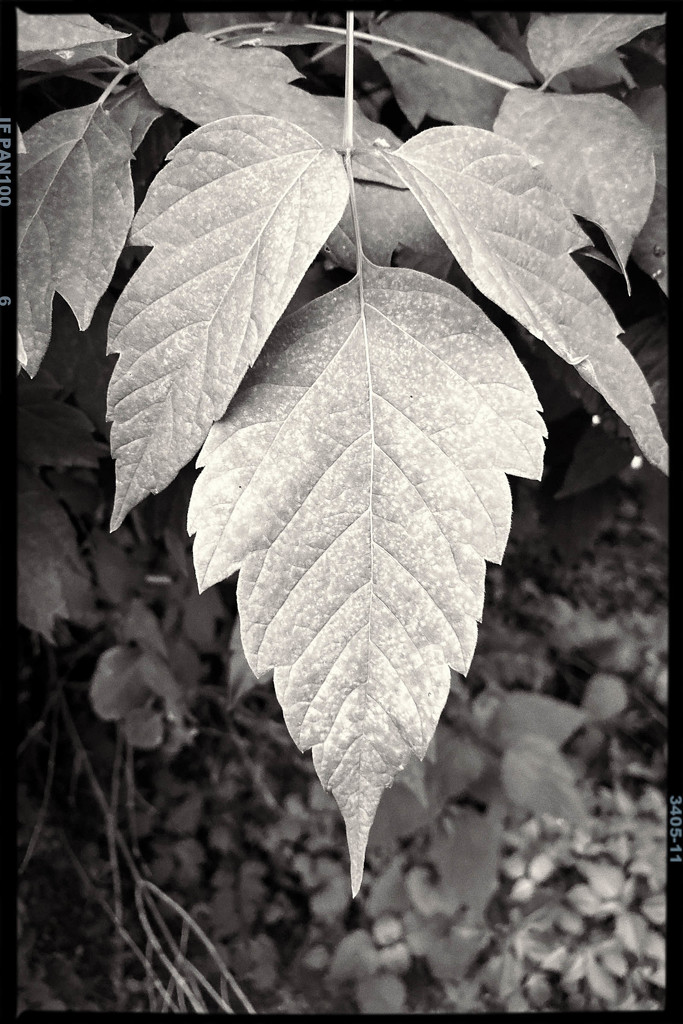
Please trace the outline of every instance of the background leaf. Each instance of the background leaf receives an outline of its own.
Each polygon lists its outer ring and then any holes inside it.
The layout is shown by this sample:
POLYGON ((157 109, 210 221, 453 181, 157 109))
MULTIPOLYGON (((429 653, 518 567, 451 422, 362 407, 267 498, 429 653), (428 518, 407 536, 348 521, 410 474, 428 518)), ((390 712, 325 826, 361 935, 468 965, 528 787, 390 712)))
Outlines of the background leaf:
POLYGON ((546 695, 520 692, 513 692, 506 695, 496 711, 491 726, 491 730, 502 745, 511 746, 529 733, 546 738, 559 748, 586 720, 586 715, 580 708, 546 695))
POLYGON ((386 158, 410 188, 468 276, 478 288, 578 370, 582 377, 598 390, 631 429, 644 455, 665 472, 668 450, 652 407, 652 393, 634 358, 618 338, 620 327, 608 305, 569 255, 585 242, 585 236, 542 172, 533 166, 517 145, 493 133, 470 127, 441 127, 422 132, 386 158))
POLYGON ((131 152, 135 152, 154 121, 162 115, 164 111, 153 99, 140 79, 136 78, 132 83, 118 93, 113 94, 105 101, 104 108, 123 130, 130 133, 130 144, 131 152))
POLYGON ((505 751, 501 764, 501 775, 506 794, 519 806, 537 815, 548 814, 557 817, 563 817, 574 823, 580 823, 585 819, 586 811, 576 781, 576 777, 568 761, 558 752, 556 744, 551 740, 530 732, 522 736, 505 751))
POLYGON ((108 391, 108 417, 113 420, 111 442, 117 470, 117 491, 112 520, 113 529, 146 494, 163 489, 200 447, 213 421, 221 417, 248 366, 252 363, 302 277, 345 207, 349 187, 340 156, 322 147, 303 130, 275 118, 243 116, 224 119, 194 131, 173 150, 169 164, 157 175, 133 223, 130 242, 155 246, 120 297, 110 320, 109 349, 120 353, 108 391))
POLYGON ((58 618, 79 620, 83 618, 80 609, 93 603, 90 579, 84 571, 78 549, 76 534, 67 514, 51 489, 29 470, 20 465, 18 474, 17 539, 18 579, 18 619, 21 624, 39 633, 52 643, 55 623, 58 618))
POLYGON ((32 384, 21 378, 18 383, 19 399, 17 422, 19 460, 37 467, 50 466, 60 468, 75 466, 96 468, 100 457, 108 455, 108 448, 93 439, 93 426, 81 410, 60 400, 51 386, 32 384))
POLYGON ((87 329, 98 301, 110 282, 133 217, 133 192, 130 171, 131 150, 125 132, 96 104, 56 112, 34 125, 25 134, 27 153, 21 157, 18 221, 18 326, 27 355, 27 372, 34 377, 50 340, 53 294, 58 291, 71 306, 81 330, 87 329))
MULTIPOLYGON (((391 81, 396 100, 413 127, 418 128, 426 115, 438 120, 490 129, 505 92, 500 87, 444 65, 376 45, 371 50, 391 81)), ((507 80, 524 83, 532 80, 529 72, 517 58, 499 48, 482 32, 472 24, 432 11, 405 11, 393 15, 374 28, 374 33, 401 41, 507 80)))
POLYGON ((493 130, 521 146, 533 160, 538 160, 558 193, 562 195, 572 212, 593 221, 603 229, 624 273, 633 242, 645 223, 654 194, 655 166, 650 134, 624 104, 606 95, 561 96, 517 90, 506 94, 493 130))
POLYGON ((52 70, 56 68, 77 65, 96 56, 116 56, 116 40, 127 37, 129 33, 122 33, 102 24, 89 15, 81 13, 29 14, 17 9, 17 65, 19 69, 35 69, 38 64, 41 70, 52 70))
MULTIPOLYGON (((203 125, 227 116, 239 114, 273 114, 306 130, 324 147, 341 148, 343 129, 343 98, 330 96, 316 96, 290 84, 302 76, 286 55, 276 50, 251 48, 242 50, 225 47, 192 33, 187 33, 148 51, 139 62, 139 72, 149 91, 159 104, 173 108, 195 123, 203 125)), ((369 121, 356 103, 354 115, 354 130, 357 141, 367 150, 354 153, 354 173, 357 177, 402 187, 379 154, 374 155, 371 148, 376 139, 394 149, 400 142, 387 127, 369 121)))
POLYGON ((310 304, 281 322, 225 419, 214 426, 199 459, 205 468, 193 491, 188 518, 201 590, 241 567, 238 593, 245 653, 257 674, 275 666, 275 686, 291 735, 303 750, 313 745, 314 763, 323 784, 332 790, 346 819, 354 893, 359 887, 367 835, 382 791, 413 753, 423 758, 451 684, 448 664, 465 672, 472 657, 483 598, 484 558, 501 559, 510 523, 510 497, 505 471, 532 476, 540 474, 544 431, 530 382, 504 338, 471 302, 449 285, 408 270, 382 270, 365 263, 362 298, 357 279, 310 304))
POLYGON ((533 16, 527 32, 526 41, 531 58, 547 82, 562 71, 589 63, 594 59, 623 44, 647 29, 664 24, 665 16, 661 14, 648 15, 572 13, 568 14, 538 14, 533 16))
MULTIPOLYGON (((355 190, 363 253, 371 262, 381 266, 390 266, 396 250, 408 248, 414 254, 439 260, 447 267, 451 261, 450 252, 409 190, 391 188, 372 182, 361 181, 357 183, 355 190)), ((338 265, 355 272, 356 266, 356 248, 351 210, 348 204, 342 217, 326 242, 325 251, 338 265)))

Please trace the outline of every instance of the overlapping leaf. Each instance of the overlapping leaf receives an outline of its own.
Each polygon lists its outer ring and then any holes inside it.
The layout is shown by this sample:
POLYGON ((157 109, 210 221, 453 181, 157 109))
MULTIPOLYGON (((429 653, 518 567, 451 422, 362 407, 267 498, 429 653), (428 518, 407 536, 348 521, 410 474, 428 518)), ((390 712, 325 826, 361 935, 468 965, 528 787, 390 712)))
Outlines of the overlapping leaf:
POLYGON ((668 242, 667 219, 668 205, 667 160, 666 97, 663 87, 636 91, 628 100, 628 105, 636 113, 650 133, 654 149, 656 181, 654 197, 647 220, 633 247, 633 258, 643 270, 655 279, 664 292, 668 295, 668 262, 667 258, 668 242))
POLYGON ((17 36, 18 68, 52 70, 53 66, 57 68, 81 64, 95 57, 102 56, 108 57, 116 55, 117 40, 128 36, 96 21, 92 16, 83 13, 39 14, 30 14, 17 10, 17 36))
POLYGON ((624 273, 633 242, 645 223, 654 194, 655 180, 655 164, 650 134, 633 113, 622 103, 606 95, 556 95, 518 90, 506 95, 495 123, 494 131, 518 144, 533 158, 539 160, 558 193, 563 196, 572 212, 595 222, 604 230, 624 273))
POLYGON ((491 132, 465 127, 432 128, 408 141, 396 153, 386 154, 386 159, 409 186, 475 286, 577 369, 583 378, 602 395, 629 426, 645 456, 662 469, 667 465, 667 447, 652 408, 652 393, 638 365, 618 337, 621 329, 606 302, 571 258, 572 251, 586 244, 587 237, 578 227, 561 197, 554 191, 544 172, 532 165, 523 151, 515 144, 491 132))
MULTIPOLYGON (((355 187, 357 212, 361 228, 363 254, 376 265, 389 266, 393 255, 398 249, 407 247, 417 254, 435 257, 445 256, 452 262, 449 251, 409 189, 388 188, 375 182, 358 182, 355 187)), ((334 229, 326 243, 325 251, 341 266, 354 272, 356 267, 356 249, 351 209, 349 203, 340 222, 334 229)))
POLYGON ((238 590, 244 649, 257 674, 275 667, 275 686, 290 732, 301 749, 311 747, 322 784, 332 789, 346 820, 354 892, 359 888, 368 833, 382 791, 413 754, 423 757, 450 688, 449 665, 465 673, 472 657, 483 601, 484 559, 501 560, 509 530, 511 507, 506 472, 535 477, 541 474, 544 429, 533 387, 508 342, 473 303, 449 285, 411 270, 381 269, 364 262, 362 276, 282 320, 224 418, 212 428, 199 460, 204 470, 195 486, 188 517, 199 584, 202 590, 241 567, 238 590))
POLYGON ((136 79, 130 85, 117 94, 111 96, 105 103, 105 109, 121 128, 130 133, 130 146, 132 153, 137 150, 148 130, 157 118, 163 114, 162 108, 153 100, 140 79, 136 79))
POLYGON ((20 465, 18 475, 17 538, 18 592, 18 619, 21 624, 42 634, 47 640, 52 641, 55 623, 58 618, 70 618, 81 621, 80 609, 93 605, 90 579, 84 572, 79 554, 76 534, 67 514, 52 491, 30 470, 20 465))
MULTIPOLYGON (((290 84, 301 76, 288 57, 276 50, 251 48, 244 50, 226 48, 191 32, 176 37, 169 42, 149 50, 139 61, 139 72, 150 93, 159 104, 171 107, 200 126, 233 114, 273 114, 303 128, 325 147, 340 148, 343 134, 343 98, 315 96, 290 84)), ((355 103, 354 120, 356 143, 360 147, 354 155, 354 175, 358 178, 377 181, 399 187, 403 186, 381 158, 381 153, 373 153, 373 145, 379 140, 381 146, 396 148, 401 143, 386 126, 369 121, 355 103)))
POLYGON ((53 113, 25 133, 27 153, 21 157, 18 221, 18 326, 27 358, 27 372, 33 377, 49 344, 54 292, 59 292, 71 306, 82 331, 89 326, 96 304, 108 286, 128 232, 134 212, 130 166, 131 152, 128 134, 96 104, 53 113))
POLYGON ((587 65, 603 54, 626 43, 643 31, 664 24, 665 17, 661 14, 650 15, 571 13, 567 14, 540 14, 533 17, 527 32, 527 46, 533 63, 548 81, 561 72, 576 67, 587 65))
POLYGON ((295 126, 272 117, 238 116, 207 124, 183 140, 172 152, 170 162, 156 177, 134 221, 131 243, 155 246, 124 291, 111 316, 109 349, 120 353, 108 394, 108 417, 113 420, 110 443, 117 462, 117 493, 111 527, 118 525, 129 510, 148 493, 163 489, 201 446, 213 421, 221 417, 247 368, 253 362, 308 267, 346 206, 348 185, 341 157, 295 126))
MULTIPOLYGON (((411 55, 393 52, 382 46, 376 46, 373 51, 391 82, 397 102, 413 126, 417 128, 427 114, 439 120, 490 128, 504 95, 504 90, 493 84, 439 63, 418 60, 411 55)), ((472 25, 435 12, 407 11, 395 14, 376 27, 377 34, 402 41, 498 77, 518 82, 531 81, 531 74, 517 58, 501 50, 482 32, 472 25)))
POLYGON ((19 459, 27 464, 40 467, 47 466, 62 468, 70 466, 97 467, 99 458, 109 453, 107 448, 94 440, 92 424, 81 410, 58 399, 53 388, 29 382, 24 378, 18 382, 19 398, 17 425, 19 459))

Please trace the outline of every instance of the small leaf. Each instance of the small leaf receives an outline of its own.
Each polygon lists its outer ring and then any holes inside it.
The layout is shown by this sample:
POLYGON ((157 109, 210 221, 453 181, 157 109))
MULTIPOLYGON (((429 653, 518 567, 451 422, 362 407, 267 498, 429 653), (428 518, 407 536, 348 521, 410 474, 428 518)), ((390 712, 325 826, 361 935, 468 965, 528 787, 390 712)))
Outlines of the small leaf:
POLYGON ((347 932, 335 950, 329 970, 329 977, 334 980, 355 979, 374 974, 377 969, 377 953, 369 933, 360 929, 347 932))
POLYGON ((157 175, 133 223, 130 242, 154 246, 116 304, 110 321, 109 350, 121 353, 110 383, 108 398, 112 453, 116 459, 117 490, 112 520, 112 530, 145 495, 163 489, 200 447, 213 421, 221 418, 246 369, 255 359, 306 270, 344 209, 349 189, 341 158, 298 128, 272 117, 231 117, 208 125, 187 136, 172 152, 169 164, 157 175))
POLYGON ((629 426, 646 458, 665 471, 668 450, 652 408, 652 395, 643 374, 625 346, 619 340, 620 327, 606 302, 571 258, 571 251, 582 247, 587 239, 540 169, 533 167, 518 145, 491 132, 467 127, 432 128, 411 139, 386 159, 413 192, 462 267, 478 288, 573 366, 601 394, 629 426))
POLYGON ((624 334, 623 341, 637 361, 646 378, 654 396, 655 402, 654 408, 664 436, 668 437, 669 428, 668 421, 669 399, 669 345, 667 320, 665 316, 656 315, 638 321, 630 326, 624 334))
POLYGON ((586 721, 586 714, 575 706, 545 695, 521 692, 507 693, 495 713, 492 728, 503 746, 512 746, 530 733, 548 739, 558 748, 586 721))
POLYGON ((618 992, 617 987, 612 976, 602 967, 597 959, 587 950, 586 957, 586 978, 588 985, 593 993, 599 997, 603 1002, 609 1005, 613 1004, 617 1001, 618 992))
POLYGON ((122 129, 130 134, 130 146, 131 152, 135 152, 143 140, 148 130, 157 118, 161 116, 164 111, 152 98, 140 79, 135 79, 132 83, 119 93, 111 95, 104 104, 104 108, 122 129))
POLYGON ((633 456, 632 446, 627 438, 610 435, 598 425, 589 425, 580 437, 573 451, 571 461, 567 470, 561 487, 554 495, 558 500, 582 493, 615 476, 629 465, 633 456))
POLYGON ((628 694, 623 679, 614 673, 599 672, 590 677, 582 701, 582 707, 595 718, 604 719, 620 714, 628 704, 628 694))
POLYGON ((440 880, 438 886, 443 912, 447 913, 463 906, 468 906, 473 923, 482 920, 485 909, 497 885, 497 873, 503 833, 501 807, 497 804, 492 804, 484 815, 468 808, 463 810, 456 816, 451 834, 441 835, 432 842, 429 852, 429 860, 438 872, 440 880))
POLYGON ((574 67, 583 66, 605 53, 628 42, 637 35, 650 28, 664 24, 665 16, 661 14, 643 15, 573 13, 569 14, 538 14, 533 16, 527 32, 527 46, 532 60, 547 82, 561 72, 574 67))
POLYGON ((20 130, 18 126, 15 127, 16 134, 16 138, 17 154, 24 154, 27 152, 23 135, 20 130))
POLYGON ((664 294, 668 296, 668 250, 669 246, 668 235, 668 188, 656 183, 654 197, 646 223, 634 242, 632 253, 633 259, 644 272, 657 282, 664 294))
POLYGON ((426 958, 433 976, 439 980, 457 982, 461 980, 479 952, 489 940, 489 934, 487 929, 456 925, 443 937, 435 936, 426 952, 426 958))
POLYGON ((125 643, 133 641, 142 649, 157 655, 163 659, 168 656, 166 642, 162 632, 159 620, 149 607, 139 598, 135 598, 131 603, 123 618, 120 629, 121 640, 125 643))
POLYGON ((17 596, 19 623, 38 632, 52 643, 56 618, 65 618, 81 621, 85 618, 81 609, 92 606, 91 584, 79 553, 76 534, 69 518, 52 490, 21 464, 18 471, 17 538, 18 583, 17 596))
POLYGON ((229 644, 228 687, 228 700, 231 707, 248 694, 256 686, 272 679, 272 672, 267 674, 260 679, 254 675, 245 656, 241 638, 239 616, 237 616, 232 627, 229 644))
POLYGON ((360 1012, 364 1014, 399 1014, 405 1012, 405 1007, 407 992, 405 983, 393 974, 383 974, 374 977, 361 979, 356 986, 356 996, 360 1012))
POLYGON ((122 33, 100 23, 88 14, 29 14, 17 9, 17 33, 18 69, 30 69, 50 56, 57 67, 76 65, 97 55, 116 56, 116 40, 128 37, 129 33, 122 33))
POLYGON ((510 523, 510 497, 505 472, 537 476, 542 458, 544 430, 531 384, 507 341, 473 303, 451 286, 413 271, 377 268, 364 263, 362 293, 357 278, 282 320, 225 418, 213 427, 199 460, 205 468, 194 488, 188 518, 201 590, 241 568, 238 595, 245 652, 256 673, 275 666, 275 687, 291 734, 302 750, 313 746, 314 764, 324 786, 331 788, 346 818, 354 893, 359 888, 366 839, 381 793, 413 753, 423 758, 450 688, 449 664, 461 672, 469 667, 482 606, 484 558, 501 559, 510 523))
POLYGON ((129 744, 138 749, 150 750, 158 747, 163 743, 164 729, 163 717, 159 712, 147 707, 139 707, 130 711, 123 720, 123 732, 129 744))
POLYGON ((626 879, 621 868, 606 861, 584 861, 580 864, 579 869, 589 881, 591 890, 604 900, 610 900, 615 899, 621 895, 625 885, 626 879))
MULTIPOLYGON (((408 248, 416 255, 451 260, 450 253, 410 191, 406 189, 390 188, 377 183, 361 181, 355 187, 357 209, 363 253, 369 261, 381 266, 390 266, 396 250, 408 248)), ((326 242, 325 251, 337 264, 353 272, 356 268, 356 250, 351 209, 349 204, 342 217, 326 242)))
POLYGON ((516 90, 506 95, 495 123, 494 131, 517 143, 534 159, 539 161, 558 193, 562 195, 572 212, 596 223, 604 230, 624 274, 633 242, 646 222, 655 188, 655 164, 650 133, 624 104, 605 94, 566 96, 516 90))
POLYGON ((585 817, 586 811, 581 797, 576 787, 576 778, 568 762, 557 750, 555 743, 544 737, 529 733, 505 751, 501 765, 501 775, 506 793, 515 803, 537 815, 546 813, 580 823, 585 817))
MULTIPOLYGON (((148 51, 139 62, 139 72, 150 93, 161 106, 169 106, 197 124, 204 125, 231 115, 244 114, 273 114, 304 129, 325 148, 342 147, 344 100, 340 97, 318 97, 289 84, 300 78, 300 73, 284 54, 270 49, 230 49, 189 32, 148 51)), ((400 141, 385 126, 370 121, 356 103, 354 109, 354 129, 357 145, 353 160, 355 177, 402 186, 373 145, 377 139, 390 148, 396 148, 400 141)))
POLYGON ((21 158, 18 221, 18 324, 27 356, 27 372, 34 377, 50 340, 53 296, 58 291, 70 305, 82 331, 88 327, 98 301, 110 282, 133 217, 133 192, 130 171, 131 152, 126 134, 97 104, 57 112, 36 123, 25 135, 28 153, 21 158))
POLYGON ((663 893, 658 893, 644 900, 642 904, 642 912, 647 919, 653 924, 658 925, 664 925, 666 918, 666 901, 663 893))
POLYGON ((373 919, 377 919, 386 914, 400 914, 409 909, 410 903, 405 883, 405 862, 402 854, 394 857, 382 874, 373 882, 366 905, 366 911, 373 919))
MULTIPOLYGON (((438 120, 490 129, 505 92, 502 88, 440 63, 419 59, 412 55, 389 50, 386 46, 375 45, 371 50, 392 83, 395 99, 414 128, 418 128, 426 114, 438 120)), ((529 72, 517 58, 497 47, 488 36, 471 24, 440 13, 420 10, 396 13, 376 26, 376 34, 396 39, 505 80, 528 82, 532 80, 529 72)))
POLYGON ((76 319, 69 306, 59 295, 55 297, 52 316, 52 330, 50 343, 41 365, 40 372, 53 379, 66 396, 72 396, 77 407, 84 412, 102 436, 108 439, 109 429, 106 419, 106 391, 115 361, 115 357, 106 355, 107 332, 109 320, 114 303, 114 298, 109 288, 96 307, 91 323, 85 331, 80 331, 76 319))
POLYGON ((90 684, 89 695, 93 709, 100 718, 106 721, 117 721, 123 718, 132 710, 142 707, 150 697, 140 671, 140 653, 129 647, 117 645, 107 649, 99 658, 90 684))
POLYGON ((92 435, 93 427, 87 417, 81 410, 58 399, 53 388, 19 379, 18 386, 19 401, 17 421, 18 457, 24 463, 38 467, 53 467, 61 469, 68 467, 86 467, 97 468, 100 457, 106 454, 106 447, 95 441, 92 435))

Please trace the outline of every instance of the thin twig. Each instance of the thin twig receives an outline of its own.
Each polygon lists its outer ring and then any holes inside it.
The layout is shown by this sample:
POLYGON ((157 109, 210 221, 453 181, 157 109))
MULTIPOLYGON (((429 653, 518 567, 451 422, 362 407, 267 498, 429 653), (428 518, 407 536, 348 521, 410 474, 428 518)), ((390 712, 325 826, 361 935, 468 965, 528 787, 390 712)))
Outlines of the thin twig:
MULTIPOLYGON (((114 822, 114 832, 118 846, 128 867, 135 884, 135 901, 141 923, 150 943, 166 968, 173 976, 196 1012, 207 1012, 202 999, 197 997, 185 979, 180 975, 166 955, 150 924, 141 894, 148 890, 176 911, 203 944, 230 986, 246 1008, 248 1013, 255 1014, 255 1010, 237 982, 225 966, 216 949, 202 930, 183 908, 151 882, 143 878, 119 829, 114 822)), ((90 781, 92 790, 106 821, 111 812, 106 798, 98 780, 62 693, 60 705, 63 719, 75 748, 83 754, 83 763, 90 781)), ((190 961, 185 960, 188 970, 211 995, 225 1012, 235 1012, 223 1002, 219 994, 195 966, 190 961)), ((176 958, 180 952, 154 903, 150 901, 150 906, 176 958)))
POLYGON ((137 62, 134 63, 123 67, 105 88, 97 101, 97 105, 101 107, 105 101, 122 79, 137 69, 137 62))
POLYGON ((237 24, 230 25, 223 28, 217 29, 204 33, 204 38, 210 38, 217 35, 226 35, 233 32, 257 30, 271 28, 277 25, 277 22, 269 21, 265 22, 260 22, 237 24))
MULTIPOLYGON (((110 869, 112 878, 113 900, 114 911, 117 922, 123 922, 123 915, 122 884, 117 853, 116 829, 119 801, 122 754, 122 731, 117 724, 115 750, 113 762, 109 807, 110 811, 105 820, 110 869)), ((119 1005, 123 994, 123 977, 121 951, 120 947, 112 965, 112 981, 119 1005)), ((116 936, 121 935, 117 929, 116 936)))
POLYGON ((149 880, 143 880, 142 885, 151 891, 163 902, 174 910, 188 926, 202 943, 210 954, 221 974, 243 1004, 249 1014, 256 1014, 255 1010, 248 998, 223 962, 216 948, 201 928, 180 905, 149 880))
MULTIPOLYGON (((71 860, 73 866, 85 887, 95 898, 116 928, 122 939, 128 946, 143 966, 149 979, 171 1009, 177 1009, 168 997, 162 983, 156 976, 152 965, 146 953, 142 951, 123 924, 117 920, 114 913, 105 900, 82 865, 71 846, 66 833, 62 829, 62 840, 67 853, 71 860)), ((154 1006, 149 1007, 154 1010, 154 1006)))
POLYGON ((345 44, 341 42, 339 43, 331 43, 317 52, 314 56, 309 59, 307 67, 319 61, 345 44))
POLYGON ((47 808, 52 789, 54 777, 56 760, 56 751, 58 735, 58 718, 55 711, 53 718, 47 769, 46 779, 38 815, 28 843, 27 849, 19 869, 20 876, 25 871, 36 849, 47 814, 47 808))
POLYGON ((135 901, 139 918, 150 944, 168 972, 174 979, 179 987, 183 990, 194 1010, 199 1013, 206 1012, 206 1008, 203 1003, 197 1000, 188 983, 180 974, 166 955, 149 922, 140 889, 136 884, 135 891, 135 901))
MULTIPOLYGON (((382 45, 412 54, 425 60, 437 62, 456 70, 472 75, 508 91, 525 87, 517 83, 508 81, 434 53, 401 41, 360 31, 355 31, 354 36, 356 40, 377 45, 382 45)), ((262 22, 247 26, 232 26, 222 30, 215 30, 204 35, 210 37, 236 31, 240 28, 245 29, 262 29, 277 25, 277 22, 262 22)), ((330 26, 324 26, 306 23, 300 27, 323 33, 330 33, 346 36, 346 29, 330 26)))

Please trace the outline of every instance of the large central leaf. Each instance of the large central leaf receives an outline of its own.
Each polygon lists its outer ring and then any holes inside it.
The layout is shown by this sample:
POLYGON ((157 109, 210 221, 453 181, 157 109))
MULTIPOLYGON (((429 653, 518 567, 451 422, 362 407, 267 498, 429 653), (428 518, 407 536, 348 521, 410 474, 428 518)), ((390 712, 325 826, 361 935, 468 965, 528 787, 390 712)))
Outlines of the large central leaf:
POLYGON ((111 446, 117 461, 117 490, 112 529, 143 496, 167 486, 204 441, 212 422, 222 416, 248 366, 252 364, 314 257, 341 216, 348 198, 348 184, 340 155, 324 148, 304 130, 273 117, 237 116, 216 121, 190 134, 172 151, 170 164, 157 175, 133 223, 131 242, 155 246, 124 291, 111 316, 109 349, 120 353, 108 393, 108 416, 112 419, 111 446))
POLYGON ((192 496, 188 524, 195 541, 195 564, 201 590, 241 567, 238 594, 245 654, 257 675, 275 667, 275 687, 291 734, 302 750, 312 746, 320 781, 333 791, 346 821, 354 892, 358 890, 369 829, 382 791, 413 754, 423 757, 449 690, 449 666, 466 673, 473 653, 483 602, 485 559, 501 560, 510 526, 511 504, 506 472, 538 478, 542 467, 544 427, 533 386, 510 345, 478 308, 453 287, 415 271, 378 268, 364 262, 362 275, 282 320, 222 421, 213 426, 198 460, 204 467, 192 496))

